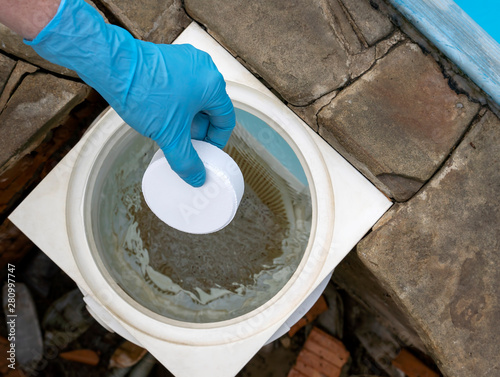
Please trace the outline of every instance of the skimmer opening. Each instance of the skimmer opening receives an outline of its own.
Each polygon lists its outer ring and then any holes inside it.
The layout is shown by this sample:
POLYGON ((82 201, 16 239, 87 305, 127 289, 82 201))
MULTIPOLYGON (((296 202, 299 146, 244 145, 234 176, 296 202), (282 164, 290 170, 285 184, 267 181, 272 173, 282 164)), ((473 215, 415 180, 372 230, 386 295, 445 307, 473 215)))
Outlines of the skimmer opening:
POLYGON ((180 232, 163 223, 148 209, 141 192, 142 177, 157 147, 155 143, 132 130, 122 133, 109 153, 99 157, 93 169, 97 169, 90 196, 90 218, 86 220, 87 236, 93 249, 94 257, 118 286, 137 303, 162 316, 179 321, 195 323, 209 323, 227 320, 241 316, 259 307, 276 295, 290 279, 299 265, 309 242, 312 215, 311 194, 305 172, 293 149, 270 125, 251 113, 241 109, 236 109, 237 124, 225 150, 239 165, 245 179, 245 192, 233 221, 226 228, 211 234, 197 235, 180 232))

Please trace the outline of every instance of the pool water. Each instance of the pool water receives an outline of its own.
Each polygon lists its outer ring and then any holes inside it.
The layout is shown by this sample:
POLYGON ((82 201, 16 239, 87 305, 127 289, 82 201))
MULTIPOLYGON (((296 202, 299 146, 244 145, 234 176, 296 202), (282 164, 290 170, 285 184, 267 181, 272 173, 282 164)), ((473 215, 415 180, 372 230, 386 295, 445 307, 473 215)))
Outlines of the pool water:
POLYGON ((500 0, 455 0, 455 3, 459 6, 477 23, 498 42, 500 43, 500 0))

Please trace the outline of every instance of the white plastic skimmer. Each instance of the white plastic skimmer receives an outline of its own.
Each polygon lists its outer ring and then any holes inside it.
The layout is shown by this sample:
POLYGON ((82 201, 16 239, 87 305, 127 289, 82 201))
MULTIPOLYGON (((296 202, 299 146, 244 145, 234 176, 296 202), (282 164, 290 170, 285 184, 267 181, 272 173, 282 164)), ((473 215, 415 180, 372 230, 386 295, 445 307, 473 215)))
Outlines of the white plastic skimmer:
POLYGON ((155 152, 154 144, 138 137, 113 110, 105 111, 83 138, 11 215, 10 219, 77 283, 82 291, 89 310, 103 326, 146 348, 177 377, 234 376, 266 342, 285 332, 312 304, 336 266, 391 205, 390 201, 292 112, 203 30, 193 22, 174 43, 189 43, 209 53, 226 80, 228 93, 235 106, 239 124, 225 150, 236 161, 245 177, 245 193, 233 221, 219 232, 185 238, 171 229, 159 232, 153 231, 154 221, 148 227, 140 218, 147 217, 140 193, 140 181, 155 152), (245 238, 233 237, 227 244, 235 246, 224 251, 216 245, 219 233, 230 232, 242 236, 244 231, 250 232, 251 248, 263 253, 241 253, 245 238), (107 191, 121 180, 122 195, 107 195, 107 191), (154 250, 154 244, 172 244, 168 251, 154 250), (127 150, 134 151, 134 158, 127 158, 127 150), (235 253, 229 265, 224 259, 235 253), (253 268, 244 268, 251 261, 253 268))

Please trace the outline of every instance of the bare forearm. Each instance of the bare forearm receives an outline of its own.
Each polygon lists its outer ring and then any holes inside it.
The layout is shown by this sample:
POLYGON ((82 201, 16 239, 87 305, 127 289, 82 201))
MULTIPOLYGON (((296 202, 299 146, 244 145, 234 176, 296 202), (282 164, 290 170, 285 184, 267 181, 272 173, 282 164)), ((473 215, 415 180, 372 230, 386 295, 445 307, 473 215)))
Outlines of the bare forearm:
POLYGON ((42 29, 46 26, 56 13, 61 0, 0 0, 0 22, 22 36, 27 39, 34 39, 42 29))

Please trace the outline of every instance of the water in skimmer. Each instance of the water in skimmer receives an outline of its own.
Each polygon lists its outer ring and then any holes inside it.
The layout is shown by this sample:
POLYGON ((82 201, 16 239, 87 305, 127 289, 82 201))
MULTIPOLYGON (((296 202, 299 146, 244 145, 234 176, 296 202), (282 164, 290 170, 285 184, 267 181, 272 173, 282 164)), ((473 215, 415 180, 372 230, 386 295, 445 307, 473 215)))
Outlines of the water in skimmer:
POLYGON ((94 192, 92 202, 92 234, 99 256, 110 275, 127 294, 146 308, 163 316, 180 321, 200 323, 223 321, 240 316, 257 308, 273 297, 289 280, 299 265, 308 243, 312 216, 310 193, 304 171, 291 147, 271 128, 260 119, 242 110, 237 109, 237 125, 225 150, 239 165, 245 180, 245 192, 234 220, 225 228, 215 233, 204 235, 194 235, 175 230, 162 222, 148 209, 141 192, 142 176, 157 147, 152 141, 132 132, 121 142, 120 151, 105 173, 99 188, 94 192))

